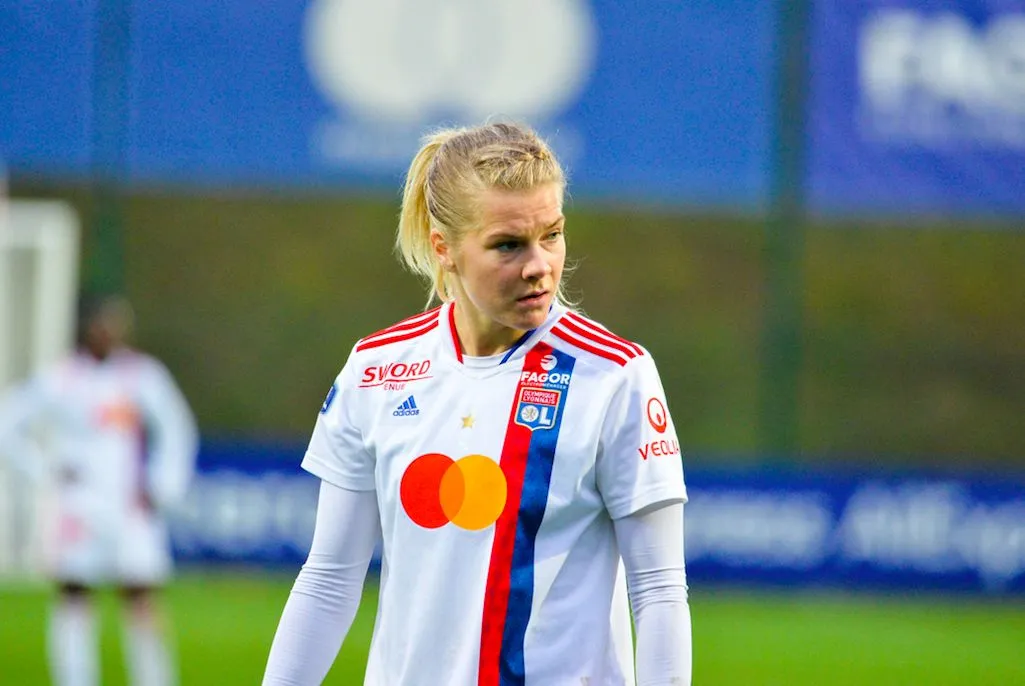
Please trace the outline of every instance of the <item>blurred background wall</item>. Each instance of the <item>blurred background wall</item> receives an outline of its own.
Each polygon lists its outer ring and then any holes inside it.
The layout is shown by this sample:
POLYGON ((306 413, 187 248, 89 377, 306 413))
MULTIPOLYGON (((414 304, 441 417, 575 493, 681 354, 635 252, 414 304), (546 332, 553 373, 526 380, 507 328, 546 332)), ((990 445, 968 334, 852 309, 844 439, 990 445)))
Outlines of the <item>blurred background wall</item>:
MULTIPOLYGON (((138 344, 168 362, 194 406, 205 436, 204 470, 224 462, 244 474, 294 470, 324 394, 355 340, 423 307, 424 292, 391 255, 402 174, 421 134, 439 124, 475 123, 493 114, 526 119, 551 140, 570 170, 568 249, 579 265, 570 282, 590 316, 648 347, 658 361, 684 451, 696 513, 703 493, 767 487, 765 473, 795 475, 779 489, 829 494, 822 506, 838 529, 863 474, 903 493, 903 474, 960 488, 946 511, 951 532, 975 505, 1016 507, 998 545, 1016 560, 1003 588, 1025 587, 1025 524, 1018 490, 990 486, 1022 482, 1025 458, 1025 3, 1009 0, 822 0, 781 3, 709 0, 681 3, 620 3, 609 0, 522 0, 517 3, 395 0, 167 1, 86 0, 45 3, 11 0, 0 9, 0 149, 12 198, 56 198, 70 203, 82 222, 81 285, 126 291, 138 310, 138 344), (801 482, 808 473, 832 475, 824 482, 801 482)), ((943 578, 962 586, 986 586, 976 568, 962 565, 943 578)))

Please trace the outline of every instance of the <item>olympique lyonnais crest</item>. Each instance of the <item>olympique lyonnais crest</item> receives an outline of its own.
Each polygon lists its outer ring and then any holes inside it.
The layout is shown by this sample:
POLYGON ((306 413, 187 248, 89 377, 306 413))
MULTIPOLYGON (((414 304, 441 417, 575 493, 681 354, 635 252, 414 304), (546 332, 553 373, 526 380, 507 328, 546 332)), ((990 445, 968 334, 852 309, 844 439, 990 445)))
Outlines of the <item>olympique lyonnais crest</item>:
POLYGON ((522 388, 518 397, 515 415, 515 422, 532 430, 549 429, 554 426, 561 397, 561 391, 532 388, 522 388))

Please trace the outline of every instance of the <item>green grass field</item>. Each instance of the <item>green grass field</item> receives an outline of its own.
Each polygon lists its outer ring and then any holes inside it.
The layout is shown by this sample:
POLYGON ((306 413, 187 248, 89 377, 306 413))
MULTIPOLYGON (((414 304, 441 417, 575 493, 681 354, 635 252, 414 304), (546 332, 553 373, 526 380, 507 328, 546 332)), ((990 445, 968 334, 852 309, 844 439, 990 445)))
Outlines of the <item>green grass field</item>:
MULTIPOLYGON (((692 588, 696 685, 858 686, 1025 684, 1025 601, 1003 602, 934 597, 910 599, 865 595, 776 593, 768 594, 734 590, 692 588)), ((183 686, 258 684, 277 620, 291 584, 289 577, 184 573, 167 594, 173 620, 183 686)), ((0 682, 5 686, 32 686, 47 684, 43 629, 49 592, 37 589, 0 589, 0 682)), ((373 621, 376 587, 369 585, 356 622, 326 684, 360 684, 373 621)), ((103 685, 124 685, 115 607, 109 595, 103 598, 103 685)))

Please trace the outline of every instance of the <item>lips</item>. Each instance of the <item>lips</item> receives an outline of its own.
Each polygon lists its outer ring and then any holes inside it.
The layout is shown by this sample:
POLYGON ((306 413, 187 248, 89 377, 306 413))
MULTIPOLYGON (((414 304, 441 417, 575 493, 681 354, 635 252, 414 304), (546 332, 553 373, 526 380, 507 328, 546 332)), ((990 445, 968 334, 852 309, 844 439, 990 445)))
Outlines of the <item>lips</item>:
POLYGON ((541 291, 533 293, 521 297, 517 300, 520 302, 529 304, 541 302, 544 297, 547 293, 547 291, 541 291))

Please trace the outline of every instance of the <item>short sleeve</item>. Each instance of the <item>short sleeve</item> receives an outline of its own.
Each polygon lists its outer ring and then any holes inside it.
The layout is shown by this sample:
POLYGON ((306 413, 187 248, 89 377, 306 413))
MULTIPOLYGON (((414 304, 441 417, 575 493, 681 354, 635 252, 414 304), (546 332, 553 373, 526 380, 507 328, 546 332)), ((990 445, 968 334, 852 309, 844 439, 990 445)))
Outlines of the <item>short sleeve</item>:
POLYGON ((341 488, 357 491, 375 490, 375 461, 365 446, 358 419, 358 405, 355 397, 356 385, 352 374, 353 362, 351 356, 328 392, 320 411, 302 464, 303 468, 321 479, 341 488))
POLYGON ((650 355, 645 354, 630 361, 622 370, 622 375, 612 398, 602 427, 597 460, 597 484, 607 510, 613 519, 624 517, 656 503, 683 502, 687 499, 680 446, 668 408, 663 388, 655 365, 650 355))

